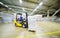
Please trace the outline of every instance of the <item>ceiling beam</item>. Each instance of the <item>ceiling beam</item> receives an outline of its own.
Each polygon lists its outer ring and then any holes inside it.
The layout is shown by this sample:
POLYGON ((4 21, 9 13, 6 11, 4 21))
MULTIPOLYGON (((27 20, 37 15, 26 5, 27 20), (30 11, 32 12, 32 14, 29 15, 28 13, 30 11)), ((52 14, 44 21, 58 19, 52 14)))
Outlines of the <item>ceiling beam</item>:
POLYGON ((38 4, 40 3, 28 0, 24 0, 24 1, 36 4, 38 4))
POLYGON ((32 9, 33 11, 33 9, 25 7, 17 6, 12 5, 8 5, 8 7, 16 8, 20 9, 24 8, 31 11, 32 9))
POLYGON ((29 2, 23 1, 23 4, 21 5, 20 6, 18 2, 18 6, 16 3, 15 5, 15 2, 11 4, 11 3, 8 2, 8 4, 5 0, 5 2, 1 1, 6 5, 16 6, 21 7, 22 7, 30 9, 34 9, 34 8, 37 4, 29 2), (26 5, 26 3, 30 6, 24 6, 24 2, 26 5), (32 7, 31 8, 31 6, 32 6, 32 7))
POLYGON ((51 16, 55 16, 60 10, 60 7, 59 9, 51 16))

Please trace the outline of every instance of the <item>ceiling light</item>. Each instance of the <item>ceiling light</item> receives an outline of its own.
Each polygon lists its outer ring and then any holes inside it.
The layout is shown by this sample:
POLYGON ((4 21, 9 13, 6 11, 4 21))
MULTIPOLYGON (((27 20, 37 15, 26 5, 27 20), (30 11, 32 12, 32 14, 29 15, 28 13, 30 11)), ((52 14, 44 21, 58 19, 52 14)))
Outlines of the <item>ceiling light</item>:
POLYGON ((16 16, 16 13, 13 14, 16 16))
POLYGON ((25 8, 21 8, 23 9, 24 12, 25 10, 25 8))
POLYGON ((13 8, 8 8, 11 9, 13 8))
POLYGON ((1 1, 0 4, 4 5, 3 4, 1 1))
POLYGON ((6 4, 5 7, 8 7, 6 4))
POLYGON ((38 6, 33 10, 31 14, 33 14, 37 9, 43 5, 43 2, 40 2, 38 6))
POLYGON ((36 11, 41 5, 42 7, 43 2, 39 3, 39 5, 33 10, 36 11))
POLYGON ((21 0, 19 0, 19 1, 21 5, 23 1, 21 0))
POLYGON ((38 5, 40 6, 44 3, 42 2, 38 5))

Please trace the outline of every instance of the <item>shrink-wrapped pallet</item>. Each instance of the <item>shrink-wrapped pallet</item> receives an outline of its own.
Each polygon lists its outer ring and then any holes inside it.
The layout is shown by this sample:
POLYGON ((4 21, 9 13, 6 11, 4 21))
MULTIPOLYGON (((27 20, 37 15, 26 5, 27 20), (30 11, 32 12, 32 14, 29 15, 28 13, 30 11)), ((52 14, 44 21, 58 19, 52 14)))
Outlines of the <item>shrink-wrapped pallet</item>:
POLYGON ((39 19, 40 21, 42 17, 42 15, 35 15, 31 16, 28 16, 28 30, 32 30, 35 31, 36 27, 37 29, 36 23, 39 19))

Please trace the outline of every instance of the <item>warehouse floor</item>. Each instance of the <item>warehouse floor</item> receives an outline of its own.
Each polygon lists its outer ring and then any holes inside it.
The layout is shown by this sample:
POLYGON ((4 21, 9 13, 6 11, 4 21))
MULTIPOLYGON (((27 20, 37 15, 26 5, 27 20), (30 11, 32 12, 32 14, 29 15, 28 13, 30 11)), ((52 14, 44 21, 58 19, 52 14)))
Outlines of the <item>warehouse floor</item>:
MULTIPOLYGON (((37 36, 35 32, 30 32, 30 31, 28 31, 28 29, 25 28, 21 28, 21 27, 15 27, 14 23, 4 23, 4 24, 0 24, 0 38, 37 38, 36 36, 37 36)), ((56 30, 56 27, 58 27, 57 29, 60 30, 60 28, 59 28, 60 27, 59 25, 60 25, 59 23, 55 23, 53 22, 51 23, 51 22, 48 22, 48 23, 47 22, 38 22, 38 25, 40 24, 40 27, 43 27, 44 30, 46 31, 48 31, 48 30, 54 30, 54 31, 58 31, 56 30), (55 27, 55 29, 52 29, 53 28, 53 26, 55 27), (50 25, 52 25, 50 26, 50 25), (47 27, 49 27, 47 28, 47 27), (54 24, 53 24, 54 23, 54 24), (45 25, 45 26, 44 25, 45 25), (49 25, 49 26, 48 25, 49 25), (55 25, 55 26, 54 25, 55 25), (58 25, 58 26, 57 25, 58 25), (59 26, 59 27, 58 27, 59 26), (51 27, 52 27, 52 28, 51 27)), ((56 38, 60 38, 60 32, 56 38)), ((55 37, 55 36, 54 36, 55 37)), ((40 37, 39 38, 40 38, 40 37)))
POLYGON ((33 38, 35 36, 35 32, 29 32, 27 29, 19 27, 15 27, 13 23, 4 23, 6 24, 1 24, 0 27, 0 38, 33 38))

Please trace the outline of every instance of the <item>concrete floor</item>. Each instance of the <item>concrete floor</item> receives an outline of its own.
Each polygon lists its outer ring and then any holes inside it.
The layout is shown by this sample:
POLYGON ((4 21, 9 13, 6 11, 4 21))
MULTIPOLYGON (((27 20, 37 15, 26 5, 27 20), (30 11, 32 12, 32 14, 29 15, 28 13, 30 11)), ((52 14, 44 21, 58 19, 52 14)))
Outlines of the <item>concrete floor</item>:
POLYGON ((14 27, 16 26, 12 23, 7 23, 3 24, 0 24, 0 38, 34 38, 35 36, 35 32, 29 32, 27 29, 19 27, 14 27))
POLYGON ((38 38, 60 38, 60 23, 49 21, 39 21, 37 22, 38 26, 38 27, 36 31, 36 34, 38 38))
MULTIPOLYGON (((28 31, 28 29, 25 28, 21 28, 21 27, 15 27, 14 23, 4 23, 4 24, 0 24, 0 38, 37 38, 36 36, 37 36, 36 32, 30 32, 30 31, 28 31)), ((40 24, 40 27, 43 27, 43 29, 45 29, 45 31, 52 27, 53 28, 53 26, 56 28, 56 25, 58 25, 59 26, 60 24, 57 24, 53 22, 51 23, 51 22, 38 22, 37 24, 39 25, 40 24), (55 26, 54 25, 55 24, 55 26), (52 25, 50 26, 50 25, 52 25), (53 23, 54 23, 54 24, 53 23), (45 25, 45 26, 44 26, 45 25), (49 26, 48 25, 49 25, 49 26), (47 28, 48 27, 48 28, 47 28)), ((53 38, 54 37, 55 38, 56 35, 54 36, 52 35, 53 37, 47 37, 47 38, 53 38)), ((60 32, 59 35, 57 36, 56 38, 60 38, 60 32), (58 36, 59 36, 59 37, 58 36)), ((60 30, 60 28, 58 27, 58 30, 60 30)), ((38 38, 41 38, 41 37, 38 36, 38 38)), ((45 36, 43 37, 42 38, 45 38, 45 36)), ((37 32, 40 30, 37 30, 37 32)), ((50 31, 51 29, 49 31, 50 31)), ((40 29, 41 30, 41 29, 40 29)), ((52 30, 53 30, 53 29, 52 30)), ((55 29, 54 29, 55 30, 55 29)), ((50 36, 51 36, 51 35, 50 36)))

